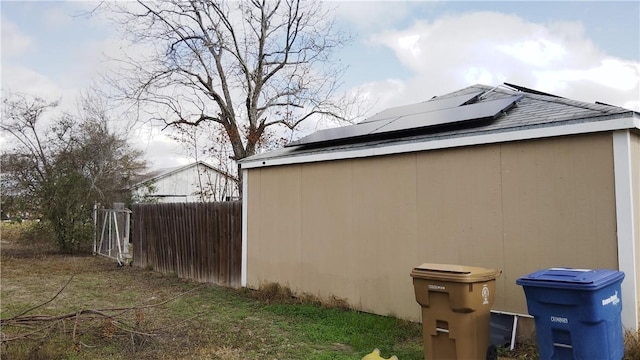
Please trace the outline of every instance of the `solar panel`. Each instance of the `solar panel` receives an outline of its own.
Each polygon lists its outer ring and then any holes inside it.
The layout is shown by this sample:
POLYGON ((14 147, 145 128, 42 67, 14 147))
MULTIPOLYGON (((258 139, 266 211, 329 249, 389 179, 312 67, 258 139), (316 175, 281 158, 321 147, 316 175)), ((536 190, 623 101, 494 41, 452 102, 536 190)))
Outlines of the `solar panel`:
POLYGON ((398 118, 392 118, 385 121, 374 122, 370 123, 361 123, 354 125, 320 130, 298 140, 285 145, 287 146, 304 145, 338 140, 341 139, 348 139, 361 137, 369 134, 392 121, 398 118))
POLYGON ((364 120, 360 123, 364 123, 415 114, 441 110, 454 107, 457 107, 476 99, 483 92, 475 92, 473 93, 441 99, 437 98, 427 101, 419 103, 396 107, 384 110, 364 120))
POLYGON ((316 145, 341 141, 375 137, 386 137, 394 133, 402 133, 410 131, 463 123, 477 123, 483 120, 495 119, 499 114, 509 108, 523 96, 517 95, 501 99, 478 102, 467 105, 452 105, 465 99, 468 99, 460 104, 464 104, 481 94, 477 93, 473 96, 468 95, 439 100, 432 100, 428 102, 390 109, 398 111, 392 112, 386 110, 379 114, 386 113, 385 117, 380 117, 375 120, 365 121, 355 125, 333 128, 317 131, 307 136, 286 145, 287 147, 301 145, 316 145), (429 111, 413 112, 417 109, 425 110, 429 108, 426 104, 431 102, 440 102, 439 106, 432 106, 429 111), (399 112, 400 108, 404 108, 405 112, 399 112))
POLYGON ((495 100, 487 101, 425 113, 415 114, 401 117, 373 131, 372 134, 379 134, 425 128, 443 125, 450 125, 473 120, 479 120, 492 119, 522 97, 522 95, 516 95, 511 97, 495 100))

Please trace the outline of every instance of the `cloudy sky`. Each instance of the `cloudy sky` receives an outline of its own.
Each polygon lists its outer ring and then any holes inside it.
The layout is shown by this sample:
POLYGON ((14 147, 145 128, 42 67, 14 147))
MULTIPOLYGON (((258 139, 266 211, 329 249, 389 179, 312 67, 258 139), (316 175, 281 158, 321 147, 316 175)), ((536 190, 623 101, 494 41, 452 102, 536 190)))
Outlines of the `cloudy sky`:
MULTIPOLYGON (((338 25, 354 35, 354 42, 337 55, 349 67, 344 78, 344 91, 359 89, 369 102, 370 115, 385 108, 424 100, 477 83, 494 86, 507 82, 587 102, 598 101, 640 111, 640 1, 584 1, 580 2, 506 1, 489 2, 479 1, 379 1, 331 1, 327 5, 335 8, 338 25)), ((97 3, 73 1, 4 1, 0 3, 1 18, 1 79, 3 91, 17 91, 62 100, 62 107, 72 109, 80 92, 97 80, 97 74, 107 73, 111 65, 104 56, 116 54, 122 43, 108 22, 97 16, 85 16, 97 3)), ((137 143, 148 155, 154 168, 182 164, 189 161, 178 148, 159 132, 138 129, 137 143)))

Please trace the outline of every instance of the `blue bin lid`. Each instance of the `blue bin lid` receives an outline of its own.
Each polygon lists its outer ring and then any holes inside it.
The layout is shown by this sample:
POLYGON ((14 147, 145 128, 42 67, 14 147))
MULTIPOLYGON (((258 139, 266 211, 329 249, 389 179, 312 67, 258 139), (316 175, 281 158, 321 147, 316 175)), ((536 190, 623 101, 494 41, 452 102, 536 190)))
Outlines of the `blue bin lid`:
POLYGON ((621 281, 624 277, 624 273, 620 271, 604 269, 585 269, 563 268, 549 268, 529 274, 517 279, 516 285, 551 288, 559 288, 583 290, 597 290, 617 281, 621 281))

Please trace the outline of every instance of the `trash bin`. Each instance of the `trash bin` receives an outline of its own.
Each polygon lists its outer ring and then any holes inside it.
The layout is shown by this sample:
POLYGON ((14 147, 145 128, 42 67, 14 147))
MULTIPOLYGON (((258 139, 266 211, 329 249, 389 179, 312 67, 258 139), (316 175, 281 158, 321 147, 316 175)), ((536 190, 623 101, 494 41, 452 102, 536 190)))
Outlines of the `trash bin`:
POLYGON ((624 352, 623 337, 623 328, 621 320, 621 283, 625 275, 621 271, 562 268, 551 268, 532 273, 517 279, 516 284, 523 286, 527 301, 528 311, 535 319, 537 343, 540 359, 572 359, 621 360, 624 352))
POLYGON ((490 309, 495 299, 495 279, 500 275, 500 271, 485 268, 455 265, 425 263, 413 269, 412 274, 416 300, 422 308, 423 335, 425 360, 436 359, 485 359, 489 345, 490 317, 490 309))

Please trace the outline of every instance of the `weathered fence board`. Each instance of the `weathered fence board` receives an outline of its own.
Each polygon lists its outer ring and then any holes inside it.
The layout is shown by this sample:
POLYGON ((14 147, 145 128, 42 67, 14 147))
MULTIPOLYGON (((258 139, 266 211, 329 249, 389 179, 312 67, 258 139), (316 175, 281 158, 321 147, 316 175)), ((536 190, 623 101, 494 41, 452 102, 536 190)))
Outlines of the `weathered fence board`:
POLYGON ((132 220, 133 244, 133 265, 141 267, 149 267, 165 273, 175 273, 178 277, 191 279, 201 282, 207 282, 234 287, 240 286, 242 241, 241 228, 242 205, 240 201, 233 202, 195 203, 134 204, 132 220))

